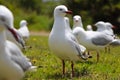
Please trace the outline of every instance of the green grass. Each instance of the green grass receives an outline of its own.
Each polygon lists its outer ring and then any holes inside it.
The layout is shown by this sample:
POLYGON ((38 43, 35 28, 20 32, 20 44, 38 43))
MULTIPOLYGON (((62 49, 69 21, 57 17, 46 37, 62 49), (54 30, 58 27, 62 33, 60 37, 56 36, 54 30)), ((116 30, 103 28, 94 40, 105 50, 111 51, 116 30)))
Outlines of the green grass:
MULTIPOLYGON (((61 60, 52 54, 48 47, 48 37, 44 36, 31 36, 27 43, 27 45, 31 46, 33 48, 28 49, 25 51, 23 51, 25 55, 26 55, 30 58, 32 63, 37 66, 38 66, 38 68, 36 72, 27 72, 23 80, 67 80, 72 78, 70 76, 71 72, 70 62, 66 60, 66 77, 62 78, 62 67, 61 60)), ((79 62, 75 62, 75 67, 74 65, 75 71, 75 78, 74 76, 73 80, 120 80, 120 47, 114 47, 116 48, 111 48, 111 53, 105 53, 103 50, 100 54, 100 60, 97 64, 96 61, 96 53, 94 52, 92 53, 93 57, 94 58, 88 59, 88 61, 79 62)))

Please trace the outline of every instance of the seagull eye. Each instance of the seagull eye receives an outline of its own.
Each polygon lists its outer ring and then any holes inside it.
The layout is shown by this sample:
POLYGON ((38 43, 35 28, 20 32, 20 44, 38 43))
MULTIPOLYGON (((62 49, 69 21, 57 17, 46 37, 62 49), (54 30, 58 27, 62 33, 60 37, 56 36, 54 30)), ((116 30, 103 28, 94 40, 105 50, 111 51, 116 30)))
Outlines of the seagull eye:
POLYGON ((59 9, 61 11, 64 9, 59 9))
POLYGON ((0 20, 4 22, 5 22, 5 18, 1 17, 0 16, 0 20))

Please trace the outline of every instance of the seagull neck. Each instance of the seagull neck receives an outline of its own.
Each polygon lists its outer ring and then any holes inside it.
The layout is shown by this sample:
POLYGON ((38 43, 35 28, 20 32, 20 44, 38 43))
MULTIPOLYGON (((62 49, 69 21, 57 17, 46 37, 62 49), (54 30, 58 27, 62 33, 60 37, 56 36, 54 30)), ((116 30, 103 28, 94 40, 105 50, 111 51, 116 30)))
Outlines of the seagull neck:
POLYGON ((5 36, 5 30, 1 30, 0 33, 0 50, 3 50, 4 47, 2 46, 5 46, 6 37, 5 36))
POLYGON ((79 27, 83 28, 83 24, 81 23, 74 23, 73 28, 74 26, 74 28, 79 26, 79 27))
POLYGON ((55 25, 54 29, 55 28, 59 31, 60 31, 62 30, 60 29, 65 30, 66 26, 65 28, 65 21, 64 17, 59 17, 61 16, 57 17, 56 16, 54 23, 54 27, 55 25))
POLYGON ((25 27, 27 25, 25 24, 21 24, 20 27, 25 27))

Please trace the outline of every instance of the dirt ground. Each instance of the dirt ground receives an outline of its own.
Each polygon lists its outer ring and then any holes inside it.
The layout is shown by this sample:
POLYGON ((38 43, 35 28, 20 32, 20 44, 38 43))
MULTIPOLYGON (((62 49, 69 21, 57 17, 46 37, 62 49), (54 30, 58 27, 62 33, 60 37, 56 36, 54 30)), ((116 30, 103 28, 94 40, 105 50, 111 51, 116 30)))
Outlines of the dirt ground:
POLYGON ((39 31, 30 31, 30 35, 37 36, 49 36, 49 34, 50 32, 43 31, 37 32, 39 31))

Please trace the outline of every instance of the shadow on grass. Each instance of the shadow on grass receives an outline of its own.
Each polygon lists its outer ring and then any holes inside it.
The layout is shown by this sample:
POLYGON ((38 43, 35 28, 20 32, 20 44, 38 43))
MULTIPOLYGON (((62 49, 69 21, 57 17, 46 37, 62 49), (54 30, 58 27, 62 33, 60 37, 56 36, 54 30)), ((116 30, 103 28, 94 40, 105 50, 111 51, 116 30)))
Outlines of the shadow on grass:
POLYGON ((79 78, 86 76, 89 76, 90 72, 91 71, 87 68, 89 67, 84 66, 86 67, 84 67, 81 69, 74 69, 74 72, 75 76, 73 78, 70 71, 66 72, 65 76, 62 75, 62 71, 61 73, 58 73, 50 75, 47 76, 47 79, 58 80, 66 80, 70 79, 79 78))
POLYGON ((70 72, 69 74, 69 72, 64 75, 66 76, 61 75, 63 74, 57 74, 49 75, 45 78, 47 79, 58 80, 64 80, 62 79, 66 80, 76 78, 84 77, 85 76, 89 76, 89 71, 85 70, 81 71, 80 72, 75 70, 75 75, 76 76, 72 77, 70 72))
POLYGON ((79 61, 75 63, 78 63, 76 64, 82 63, 90 65, 95 64, 97 64, 95 62, 91 61, 84 61, 86 62, 81 61, 83 62, 79 61))

